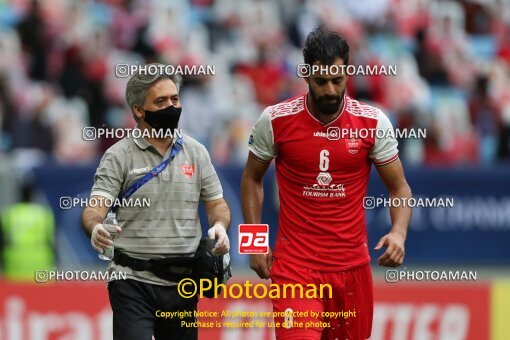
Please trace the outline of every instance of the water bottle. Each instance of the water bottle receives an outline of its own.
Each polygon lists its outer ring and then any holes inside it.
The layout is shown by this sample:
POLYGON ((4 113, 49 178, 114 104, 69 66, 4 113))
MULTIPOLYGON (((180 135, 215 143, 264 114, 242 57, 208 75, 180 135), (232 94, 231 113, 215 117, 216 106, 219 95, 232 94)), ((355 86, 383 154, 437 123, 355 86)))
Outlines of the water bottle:
MULTIPOLYGON (((115 213, 111 212, 110 211, 107 215, 107 216, 103 222, 103 226, 107 232, 109 232, 110 236, 110 240, 114 241, 116 235, 118 223, 117 222, 115 213)), ((114 255, 114 245, 108 246, 110 247, 105 248, 103 252, 98 255, 100 259, 109 261, 113 259, 114 255)))

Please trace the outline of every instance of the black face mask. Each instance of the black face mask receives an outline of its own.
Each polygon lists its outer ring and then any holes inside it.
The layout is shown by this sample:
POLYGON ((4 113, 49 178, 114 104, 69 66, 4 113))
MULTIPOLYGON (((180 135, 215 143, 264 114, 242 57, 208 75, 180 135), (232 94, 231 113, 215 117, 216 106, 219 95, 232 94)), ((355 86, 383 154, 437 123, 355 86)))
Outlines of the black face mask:
POLYGON ((169 128, 172 133, 177 128, 181 113, 182 108, 177 108, 173 105, 163 109, 155 111, 144 110, 145 114, 144 119, 151 127, 157 130, 163 130, 167 131, 169 128))

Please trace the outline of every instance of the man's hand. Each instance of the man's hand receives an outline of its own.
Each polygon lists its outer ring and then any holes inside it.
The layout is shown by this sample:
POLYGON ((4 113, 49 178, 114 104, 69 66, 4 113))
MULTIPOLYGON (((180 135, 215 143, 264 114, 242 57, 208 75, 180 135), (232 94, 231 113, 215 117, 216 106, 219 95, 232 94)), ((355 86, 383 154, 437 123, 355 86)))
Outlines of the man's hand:
POLYGON ((379 257, 378 262, 379 266, 390 267, 397 267, 401 265, 403 261, 405 255, 404 244, 405 240, 403 236, 397 233, 390 233, 382 237, 379 241, 374 249, 377 250, 381 249, 383 246, 387 247, 386 251, 379 257))
MULTIPOLYGON (((110 233, 106 230, 102 224, 97 224, 92 231, 91 240, 92 247, 97 251, 102 254, 104 251, 104 249, 113 245, 113 241, 110 238, 110 233)), ((122 229, 117 225, 117 233, 121 233, 122 229)))
POLYGON ((264 279, 268 279, 270 275, 270 270, 272 265, 273 259, 270 248, 268 254, 256 254, 250 255, 250 268, 256 272, 260 278, 264 279))
POLYGON ((208 237, 213 240, 218 239, 212 251, 213 255, 223 255, 229 252, 230 247, 229 240, 225 227, 222 224, 218 223, 208 230, 208 237))

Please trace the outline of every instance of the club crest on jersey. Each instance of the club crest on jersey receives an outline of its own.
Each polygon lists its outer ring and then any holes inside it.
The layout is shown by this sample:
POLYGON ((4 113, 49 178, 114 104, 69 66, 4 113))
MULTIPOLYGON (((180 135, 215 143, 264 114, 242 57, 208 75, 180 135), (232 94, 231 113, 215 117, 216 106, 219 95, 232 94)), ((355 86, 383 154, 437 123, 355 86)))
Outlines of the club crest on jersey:
POLYGON ((191 164, 191 165, 186 162, 186 164, 182 164, 180 165, 181 169, 181 173, 187 178, 190 179, 193 177, 194 173, 194 164, 191 164))
POLYGON ((345 144, 348 152, 352 154, 356 154, 360 149, 361 145, 361 139, 351 138, 345 140, 345 144))

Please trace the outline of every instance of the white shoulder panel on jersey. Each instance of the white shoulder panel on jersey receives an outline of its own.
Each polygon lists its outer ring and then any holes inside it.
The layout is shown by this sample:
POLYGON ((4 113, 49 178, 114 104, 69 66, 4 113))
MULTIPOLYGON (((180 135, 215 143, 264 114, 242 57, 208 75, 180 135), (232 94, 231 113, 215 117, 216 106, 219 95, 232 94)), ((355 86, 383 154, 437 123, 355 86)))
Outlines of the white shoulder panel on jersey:
POLYGON ((381 110, 375 107, 371 106, 367 104, 363 104, 358 101, 347 96, 345 96, 346 100, 346 111, 353 115, 363 117, 374 119, 378 119, 379 115, 383 113, 381 110))
POLYGON ((305 101, 303 96, 302 96, 290 101, 277 104, 269 107, 269 115, 271 120, 279 117, 291 115, 296 114, 304 110, 305 101))
MULTIPOLYGON (((373 146, 369 154, 369 158, 372 159, 375 165, 384 165, 390 163, 398 158, 398 142, 391 133, 386 133, 384 138, 376 138, 373 146)), ((391 122, 387 116, 379 109, 379 114, 376 129, 388 131, 393 129, 391 122)))
POLYGON ((276 155, 273 132, 270 115, 270 111, 271 107, 267 107, 262 113, 257 121, 252 128, 251 133, 249 139, 249 150, 259 159, 264 161, 268 161, 277 156, 276 155))

